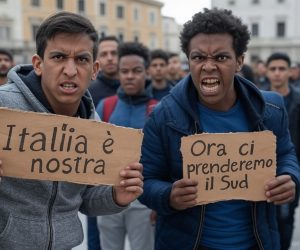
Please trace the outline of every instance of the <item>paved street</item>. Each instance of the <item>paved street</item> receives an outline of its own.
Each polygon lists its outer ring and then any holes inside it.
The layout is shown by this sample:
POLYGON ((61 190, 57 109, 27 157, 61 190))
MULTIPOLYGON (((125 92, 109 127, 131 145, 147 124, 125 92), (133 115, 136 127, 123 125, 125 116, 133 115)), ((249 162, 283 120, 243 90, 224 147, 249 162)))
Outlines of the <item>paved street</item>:
MULTIPOLYGON (((291 250, 300 250, 300 209, 299 206, 296 212, 296 215, 295 228, 293 240, 292 245, 290 249, 291 250)), ((86 243, 86 236, 85 234, 85 238, 83 243, 79 246, 73 249, 74 250, 87 250, 86 243)), ((86 226, 85 217, 81 215, 82 222, 83 224, 83 228, 86 229, 86 226)), ((128 246, 128 242, 127 242, 125 250, 130 250, 130 247, 128 246)))
POLYGON ((295 230, 294 233, 293 238, 293 242, 290 250, 300 250, 300 209, 299 206, 296 212, 295 230))

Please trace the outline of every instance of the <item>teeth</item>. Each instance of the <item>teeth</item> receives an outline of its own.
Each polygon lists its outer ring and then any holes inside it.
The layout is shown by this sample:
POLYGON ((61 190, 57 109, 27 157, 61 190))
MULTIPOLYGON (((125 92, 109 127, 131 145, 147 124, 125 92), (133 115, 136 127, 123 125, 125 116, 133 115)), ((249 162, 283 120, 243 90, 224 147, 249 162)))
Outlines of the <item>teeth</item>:
POLYGON ((63 88, 74 88, 75 86, 75 84, 69 83, 64 83, 63 86, 63 88))
POLYGON ((203 80, 203 83, 211 84, 219 82, 218 79, 207 79, 203 80))
POLYGON ((218 85, 212 86, 210 86, 202 85, 202 88, 205 92, 210 93, 216 92, 219 86, 218 85))

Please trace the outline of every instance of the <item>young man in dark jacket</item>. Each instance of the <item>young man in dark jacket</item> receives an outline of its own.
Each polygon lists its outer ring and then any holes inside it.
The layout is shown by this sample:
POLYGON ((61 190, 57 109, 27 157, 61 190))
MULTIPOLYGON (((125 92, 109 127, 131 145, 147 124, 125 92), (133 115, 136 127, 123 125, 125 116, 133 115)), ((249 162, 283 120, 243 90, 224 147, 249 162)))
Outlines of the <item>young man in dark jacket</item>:
MULTIPOLYGON (((78 217, 78 211, 88 215, 94 216, 119 212, 123 210, 142 193, 143 189, 142 177, 141 173, 142 167, 140 163, 131 163, 120 172, 121 181, 119 186, 92 186, 73 183, 68 182, 20 179, 3 176, 2 162, 0 161, 0 226, 0 249, 72 249, 81 243, 83 239, 82 226, 78 217)), ((68 12, 59 12, 46 19, 40 26, 36 36, 36 45, 37 53, 32 58, 32 65, 19 65, 9 72, 8 79, 9 83, 0 87, 0 106, 9 108, 35 112, 51 113, 61 115, 79 117, 85 119, 96 119, 96 115, 90 94, 87 90, 91 78, 95 78, 99 66, 96 60, 98 40, 97 32, 89 20, 81 15, 68 12)))
POLYGON ((96 107, 100 100, 106 97, 111 96, 115 94, 120 84, 118 74, 118 50, 119 42, 115 36, 108 36, 100 38, 98 48, 98 54, 97 58, 99 62, 100 68, 96 80, 92 81, 89 90, 93 99, 94 105, 96 107))
POLYGON ((160 100, 165 96, 168 94, 172 87, 173 87, 172 82, 167 79, 168 69, 168 54, 164 51, 160 49, 157 49, 150 52, 150 67, 149 65, 148 73, 151 79, 152 88, 153 96, 156 100, 160 100))
MULTIPOLYGON (((296 153, 299 161, 300 157, 300 90, 291 84, 289 80, 291 62, 289 57, 286 53, 276 52, 269 56, 266 62, 267 70, 267 76, 269 80, 270 84, 270 90, 278 92, 282 96, 284 100, 285 107, 287 111, 289 120, 289 129, 291 136, 291 138, 295 146, 296 153)), ((294 201, 288 204, 284 204, 277 207, 277 215, 280 235, 281 245, 281 250, 288 250, 291 244, 294 226, 294 216, 296 208, 298 205, 298 201, 299 197, 296 197, 294 201)))
POLYGON ((141 202, 157 212, 155 243, 155 249, 159 250, 166 249, 182 250, 221 249, 250 250, 248 249, 280 250, 280 245, 276 217, 276 205, 291 202, 295 197, 299 182, 299 170, 296 156, 289 134, 286 114, 281 96, 273 92, 260 92, 255 85, 234 74, 241 69, 250 36, 246 25, 242 24, 240 19, 232 15, 230 10, 215 9, 205 10, 194 15, 192 19, 184 25, 181 35, 181 46, 188 59, 191 74, 187 76, 172 89, 169 95, 158 104, 144 127, 144 136, 141 161, 144 165, 144 194, 139 198, 141 202), (276 135, 277 151, 277 161, 276 176, 265 184, 265 191, 266 201, 253 202, 242 200, 221 201, 204 205, 197 205, 197 189, 198 181, 189 179, 183 178, 182 156, 180 152, 181 137, 201 133, 226 133, 260 131, 269 129, 276 135))

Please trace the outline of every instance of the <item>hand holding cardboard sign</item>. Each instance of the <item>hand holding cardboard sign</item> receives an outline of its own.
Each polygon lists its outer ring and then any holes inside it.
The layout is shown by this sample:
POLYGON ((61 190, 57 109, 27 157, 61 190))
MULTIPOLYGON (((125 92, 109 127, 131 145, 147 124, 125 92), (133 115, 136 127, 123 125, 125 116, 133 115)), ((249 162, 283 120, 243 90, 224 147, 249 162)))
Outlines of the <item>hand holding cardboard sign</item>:
POLYGON ((273 178, 266 184, 265 188, 267 200, 269 202, 274 202, 275 205, 279 205, 291 202, 295 199, 296 192, 295 188, 296 186, 294 182, 291 177, 292 176, 286 175, 282 175, 273 178))
POLYGON ((170 197, 170 206, 173 208, 177 210, 182 210, 195 206, 197 203, 197 189, 198 181, 189 179, 182 179, 173 183, 171 192, 170 197))
POLYGON ((138 163, 139 162, 135 162, 131 164, 130 164, 120 171, 120 176, 121 178, 120 185, 117 185, 113 186, 114 198, 115 202, 119 205, 122 206, 126 206, 131 202, 138 198, 143 192, 143 180, 142 171, 143 167, 142 164, 138 163))

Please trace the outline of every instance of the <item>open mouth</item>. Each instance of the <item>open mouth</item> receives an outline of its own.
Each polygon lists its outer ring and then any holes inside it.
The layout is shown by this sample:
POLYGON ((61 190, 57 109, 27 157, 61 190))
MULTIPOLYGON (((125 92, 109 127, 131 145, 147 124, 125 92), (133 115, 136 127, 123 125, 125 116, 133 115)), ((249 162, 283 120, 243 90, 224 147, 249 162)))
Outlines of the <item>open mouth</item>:
POLYGON ((215 78, 213 79, 207 79, 209 78, 202 80, 201 84, 201 88, 203 92, 209 94, 217 92, 217 89, 218 91, 220 85, 220 81, 219 80, 215 78))
POLYGON ((76 84, 72 83, 65 83, 61 84, 61 87, 64 89, 73 89, 77 87, 76 84))

